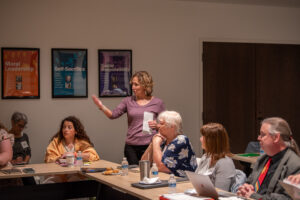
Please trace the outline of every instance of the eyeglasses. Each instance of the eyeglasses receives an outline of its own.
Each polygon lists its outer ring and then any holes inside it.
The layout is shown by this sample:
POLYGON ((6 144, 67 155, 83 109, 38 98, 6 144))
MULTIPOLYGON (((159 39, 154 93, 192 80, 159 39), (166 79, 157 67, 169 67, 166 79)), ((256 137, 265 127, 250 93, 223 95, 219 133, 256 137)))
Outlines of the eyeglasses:
POLYGON ((24 124, 18 124, 16 125, 20 128, 26 128, 26 125, 24 124))
POLYGON ((257 136, 261 138, 262 138, 266 136, 268 134, 264 133, 261 133, 257 136))

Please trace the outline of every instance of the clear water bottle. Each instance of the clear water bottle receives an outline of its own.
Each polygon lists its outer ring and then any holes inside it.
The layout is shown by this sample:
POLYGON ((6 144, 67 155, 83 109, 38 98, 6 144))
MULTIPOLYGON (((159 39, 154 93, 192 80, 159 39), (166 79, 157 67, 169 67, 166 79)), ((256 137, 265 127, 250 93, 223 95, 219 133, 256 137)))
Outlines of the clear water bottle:
POLYGON ((260 147, 260 153, 259 151, 260 155, 264 154, 264 150, 260 147))
POLYGON ((153 178, 159 177, 158 176, 158 169, 156 163, 153 163, 151 170, 152 179, 153 178))
POLYGON ((169 180, 168 181, 169 193, 171 194, 172 193, 176 193, 176 180, 173 173, 172 175, 171 173, 169 180))
POLYGON ((81 151, 78 151, 77 155, 76 164, 77 166, 82 167, 83 166, 83 162, 82 153, 81 151))
POLYGON ((121 175, 124 176, 128 175, 128 162, 126 158, 127 157, 124 157, 122 162, 121 165, 122 171, 121 175))
POLYGON ((66 160, 68 167, 74 167, 74 163, 75 159, 74 154, 73 152, 67 152, 66 155, 66 160))

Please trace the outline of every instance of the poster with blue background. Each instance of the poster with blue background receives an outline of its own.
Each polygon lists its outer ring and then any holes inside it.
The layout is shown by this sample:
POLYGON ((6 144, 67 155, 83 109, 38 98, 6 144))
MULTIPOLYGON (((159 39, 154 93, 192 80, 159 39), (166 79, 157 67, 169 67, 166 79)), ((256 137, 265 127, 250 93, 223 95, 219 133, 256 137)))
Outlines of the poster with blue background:
POLYGON ((87 97, 87 49, 52 49, 52 98, 67 97, 87 97))

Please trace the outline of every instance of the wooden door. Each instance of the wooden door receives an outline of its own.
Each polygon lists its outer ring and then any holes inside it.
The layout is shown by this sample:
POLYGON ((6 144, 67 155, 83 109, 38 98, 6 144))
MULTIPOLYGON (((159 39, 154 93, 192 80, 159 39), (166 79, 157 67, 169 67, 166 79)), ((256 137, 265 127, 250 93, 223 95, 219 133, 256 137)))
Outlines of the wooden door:
POLYGON ((244 152, 249 141, 257 140, 256 139, 257 134, 255 128, 255 73, 255 44, 237 43, 204 42, 203 46, 203 120, 204 124, 211 122, 217 122, 223 124, 227 130, 230 138, 231 151, 234 153, 239 153, 244 152))
POLYGON ((256 127, 259 127, 262 118, 276 116, 284 118, 290 124, 293 135, 299 146, 300 142, 300 45, 272 44, 257 44, 255 58, 256 56, 257 82, 257 114, 256 127))

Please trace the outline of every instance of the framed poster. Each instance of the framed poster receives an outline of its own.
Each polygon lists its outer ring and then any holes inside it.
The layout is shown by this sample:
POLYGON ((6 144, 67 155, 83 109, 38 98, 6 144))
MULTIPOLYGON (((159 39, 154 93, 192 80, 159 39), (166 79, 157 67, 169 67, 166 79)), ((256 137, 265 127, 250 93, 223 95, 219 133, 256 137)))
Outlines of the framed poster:
POLYGON ((99 97, 119 97, 130 96, 131 94, 130 80, 132 73, 132 50, 120 50, 102 49, 104 50, 98 49, 99 67, 99 97))
POLYGON ((39 61, 40 57, 38 48, 1 48, 2 78, 2 99, 40 99, 40 88, 39 86, 40 78, 39 61))
POLYGON ((52 51, 52 98, 64 98, 83 97, 87 97, 87 49, 65 49, 53 48, 52 51))

